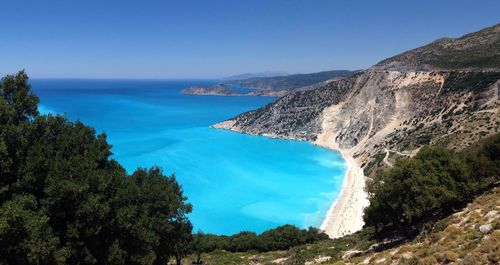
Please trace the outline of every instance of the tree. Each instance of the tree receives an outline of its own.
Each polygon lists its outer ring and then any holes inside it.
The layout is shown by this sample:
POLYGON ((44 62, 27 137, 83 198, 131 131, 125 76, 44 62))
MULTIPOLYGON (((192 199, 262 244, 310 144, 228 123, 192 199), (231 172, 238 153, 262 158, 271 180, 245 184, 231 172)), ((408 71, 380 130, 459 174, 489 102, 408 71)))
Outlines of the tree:
POLYGON ((8 75, 1 79, 0 84, 0 170, 1 174, 0 183, 0 201, 7 200, 12 196, 12 186, 16 181, 27 148, 29 147, 26 135, 29 129, 31 120, 37 117, 38 113, 37 109, 38 99, 32 92, 25 72, 21 71, 16 75, 8 75))
POLYGON ((230 235, 229 241, 228 250, 234 252, 241 252, 251 250, 256 250, 257 248, 257 236, 255 232, 245 231, 243 231, 231 236, 230 235))
POLYGON ((492 183, 500 181, 500 134, 496 134, 485 139, 473 146, 464 150, 463 155, 471 169, 474 184, 476 189, 483 189, 492 183))
POLYGON ((367 225, 375 227, 376 231, 389 227, 396 228, 412 225, 426 219, 431 219, 450 212, 459 206, 478 191, 499 179, 499 157, 500 137, 496 135, 484 141, 481 146, 460 153, 440 147, 423 147, 413 158, 399 158, 392 168, 377 173, 374 179, 368 183, 367 188, 371 205, 365 209, 364 219, 367 225))
POLYGON ((33 196, 27 195, 20 195, 2 204, 0 208, 0 264, 63 264, 68 253, 66 249, 59 247, 59 238, 55 236, 49 223, 49 219, 43 209, 38 209, 36 200, 33 196))
POLYGON ((111 156, 111 147, 107 142, 105 134, 96 135, 95 130, 79 122, 72 122, 61 116, 39 116, 37 109, 38 99, 31 91, 26 73, 21 72, 14 76, 6 76, 0 83, 0 262, 7 264, 166 264, 171 257, 184 253, 183 247, 190 238, 192 228, 187 216, 191 208, 174 176, 165 176, 159 168, 139 169, 129 177, 125 171, 111 156))

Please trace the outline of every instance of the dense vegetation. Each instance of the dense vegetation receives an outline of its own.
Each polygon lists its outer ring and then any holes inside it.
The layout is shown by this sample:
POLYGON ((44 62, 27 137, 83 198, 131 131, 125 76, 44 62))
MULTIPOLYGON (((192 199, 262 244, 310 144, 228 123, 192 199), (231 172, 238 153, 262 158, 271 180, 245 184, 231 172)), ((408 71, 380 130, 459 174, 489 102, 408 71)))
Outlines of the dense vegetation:
POLYGON ((221 236, 209 234, 204 234, 200 232, 194 235, 194 241, 198 243, 195 245, 196 252, 208 252, 216 250, 224 250, 232 252, 242 252, 254 250, 257 251, 285 250, 292 247, 326 239, 329 237, 317 229, 311 227, 306 230, 298 228, 292 225, 284 225, 276 228, 268 230, 258 235, 256 233, 244 231, 230 236, 221 236))
POLYGON ((440 147, 423 147, 413 158, 398 158, 392 168, 377 173, 375 179, 368 183, 367 189, 370 197, 370 206, 366 208, 364 218, 367 225, 374 226, 376 230, 395 229, 402 227, 410 227, 422 221, 445 215, 462 206, 479 191, 500 180, 500 135, 497 134, 485 140, 477 146, 469 148, 460 153, 440 147))
POLYGON ((23 71, 16 75, 3 77, 0 86, 0 264, 164 264, 181 250, 184 238, 191 236, 191 224, 185 215, 192 210, 174 176, 164 176, 159 168, 139 169, 128 177, 122 166, 110 158, 111 150, 104 134, 96 136, 95 131, 79 122, 70 122, 63 116, 39 115, 37 109, 38 99, 31 91, 27 76, 23 71))

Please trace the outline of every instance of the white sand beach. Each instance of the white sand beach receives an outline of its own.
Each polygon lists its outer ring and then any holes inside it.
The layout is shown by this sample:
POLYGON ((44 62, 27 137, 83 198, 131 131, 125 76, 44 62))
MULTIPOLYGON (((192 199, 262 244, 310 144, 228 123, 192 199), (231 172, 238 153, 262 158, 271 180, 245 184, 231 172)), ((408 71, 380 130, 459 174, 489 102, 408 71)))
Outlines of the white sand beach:
POLYGON ((336 238, 359 231, 364 226, 363 217, 363 209, 369 204, 367 195, 364 189, 365 185, 365 176, 358 162, 353 158, 351 150, 344 150, 338 147, 336 143, 332 141, 333 137, 324 134, 319 136, 315 143, 320 146, 340 151, 346 163, 347 167, 340 196, 332 204, 320 228, 328 234, 332 238, 336 238))

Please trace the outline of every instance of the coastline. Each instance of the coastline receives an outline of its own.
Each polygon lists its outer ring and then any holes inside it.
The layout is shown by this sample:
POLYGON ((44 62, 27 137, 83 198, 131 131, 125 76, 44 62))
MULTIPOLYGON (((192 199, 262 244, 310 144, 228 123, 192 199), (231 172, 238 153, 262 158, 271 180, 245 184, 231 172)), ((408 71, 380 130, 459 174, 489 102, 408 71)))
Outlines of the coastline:
POLYGON ((347 167, 339 197, 332 203, 324 219, 320 228, 331 238, 338 238, 355 232, 361 230, 364 224, 363 217, 363 210, 369 204, 367 194, 364 189, 365 187, 365 176, 358 162, 354 159, 350 150, 346 150, 333 145, 327 141, 323 141, 319 139, 313 144, 339 151, 344 159, 347 167))
MULTIPOLYGON (((312 144, 340 152, 346 164, 347 168, 345 172, 340 194, 332 203, 325 216, 320 227, 330 238, 338 238, 361 230, 364 224, 363 217, 363 210, 369 203, 367 194, 364 189, 365 187, 365 176, 359 162, 353 157, 354 149, 344 149, 339 147, 335 140, 335 135, 329 131, 325 131, 319 135, 316 141, 308 141, 312 144)), ((242 131, 234 127, 234 121, 228 120, 210 126, 216 129, 230 130, 234 132, 243 133, 242 131)), ((275 135, 270 135, 262 134, 262 136, 273 138, 283 138, 275 135)), ((292 138, 284 138, 290 140, 297 140, 292 138)), ((246 133, 251 135, 253 133, 246 133)))

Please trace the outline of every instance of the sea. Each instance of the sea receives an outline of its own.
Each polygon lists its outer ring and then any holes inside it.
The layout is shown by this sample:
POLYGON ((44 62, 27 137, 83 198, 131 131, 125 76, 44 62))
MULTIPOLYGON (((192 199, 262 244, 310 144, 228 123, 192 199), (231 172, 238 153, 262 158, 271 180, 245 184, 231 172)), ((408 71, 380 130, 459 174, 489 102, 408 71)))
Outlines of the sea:
POLYGON ((112 147, 113 156, 130 174, 139 167, 146 168, 159 165, 165 174, 175 174, 194 210, 188 215, 196 231, 200 230, 206 233, 229 235, 243 231, 261 232, 285 224, 292 224, 302 228, 319 227, 332 203, 339 197, 346 168, 345 162, 339 152, 315 146, 307 142, 275 139, 259 136, 253 136, 209 127, 214 124, 244 112, 261 107, 277 99, 272 97, 206 96, 185 95, 180 93, 182 89, 193 86, 209 86, 215 84, 216 80, 102 80, 80 79, 32 79, 31 86, 40 99, 39 111, 43 114, 61 114, 73 121, 79 120, 92 127, 99 133, 105 132, 112 147))

